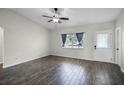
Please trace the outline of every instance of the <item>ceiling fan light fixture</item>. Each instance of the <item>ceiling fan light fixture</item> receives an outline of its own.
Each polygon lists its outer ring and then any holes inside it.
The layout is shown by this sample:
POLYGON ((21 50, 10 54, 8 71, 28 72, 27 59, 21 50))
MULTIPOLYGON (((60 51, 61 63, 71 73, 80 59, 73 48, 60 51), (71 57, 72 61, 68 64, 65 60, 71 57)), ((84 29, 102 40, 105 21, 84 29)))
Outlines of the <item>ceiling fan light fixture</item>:
POLYGON ((53 22, 56 23, 60 22, 59 21, 59 18, 53 18, 53 22))
POLYGON ((59 9, 58 8, 54 8, 54 15, 52 16, 42 15, 43 17, 50 18, 48 21, 49 22, 58 23, 62 23, 62 20, 69 20, 69 18, 63 17, 61 16, 60 18, 60 12, 58 11, 59 9))

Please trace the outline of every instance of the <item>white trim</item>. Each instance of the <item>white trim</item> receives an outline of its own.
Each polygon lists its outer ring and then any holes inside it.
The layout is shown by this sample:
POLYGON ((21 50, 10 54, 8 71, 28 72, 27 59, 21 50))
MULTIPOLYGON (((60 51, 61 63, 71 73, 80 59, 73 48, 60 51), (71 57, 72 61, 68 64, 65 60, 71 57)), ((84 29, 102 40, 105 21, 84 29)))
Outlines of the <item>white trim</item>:
POLYGON ((78 59, 85 60, 92 61, 103 62, 116 64, 112 61, 113 62, 107 61, 102 61, 93 59, 85 58, 81 58, 77 57, 67 56, 62 55, 50 54, 53 56, 63 57, 70 58, 78 59))
POLYGON ((115 63, 119 65, 120 67, 122 63, 122 35, 121 26, 117 26, 119 27, 116 27, 115 32, 115 63), (120 36, 119 34, 119 39, 120 43, 118 44, 120 44, 118 48, 119 48, 120 56, 119 55, 120 59, 119 63, 117 62, 116 55, 116 50, 117 46, 116 48, 117 44, 116 45, 117 40, 116 42, 117 36, 116 36, 118 29, 120 32, 119 31, 120 36), (120 39, 121 39, 121 40, 120 41, 120 39))
MULTIPOLYGON (((2 48, 3 50, 2 50, 2 57, 3 57, 2 62, 0 62, 0 63, 4 63, 4 29, 0 26, 0 29, 1 29, 3 35, 2 36, 3 36, 2 38, 3 38, 3 40, 2 40, 2 48)), ((0 60, 1 61, 1 60, 0 60)))
POLYGON ((3 68, 6 68, 17 65, 24 63, 29 62, 33 60, 45 57, 49 56, 50 55, 46 55, 41 57, 40 57, 28 60, 27 60, 23 62, 16 63, 7 65, 3 64, 3 68))

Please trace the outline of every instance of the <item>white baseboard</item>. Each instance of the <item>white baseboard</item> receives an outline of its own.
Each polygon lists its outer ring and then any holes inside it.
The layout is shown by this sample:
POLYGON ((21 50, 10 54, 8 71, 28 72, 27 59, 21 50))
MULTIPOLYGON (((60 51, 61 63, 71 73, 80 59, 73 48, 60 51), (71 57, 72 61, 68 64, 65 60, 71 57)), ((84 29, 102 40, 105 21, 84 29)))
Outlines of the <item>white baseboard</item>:
POLYGON ((69 58, 80 59, 85 60, 89 60, 96 61, 94 59, 82 58, 69 56, 62 55, 50 54, 53 56, 64 57, 69 58))
POLYGON ((104 62, 109 63, 113 63, 116 64, 114 62, 104 61, 97 60, 89 58, 83 58, 77 57, 67 56, 61 55, 51 54, 54 56, 64 57, 71 58, 80 59, 84 60, 93 61, 104 62))
POLYGON ((7 65, 6 66, 3 62, 3 68, 7 68, 13 66, 27 62, 40 58, 42 58, 50 55, 46 55, 44 56, 43 56, 31 59, 23 61, 23 62, 16 63, 7 65))

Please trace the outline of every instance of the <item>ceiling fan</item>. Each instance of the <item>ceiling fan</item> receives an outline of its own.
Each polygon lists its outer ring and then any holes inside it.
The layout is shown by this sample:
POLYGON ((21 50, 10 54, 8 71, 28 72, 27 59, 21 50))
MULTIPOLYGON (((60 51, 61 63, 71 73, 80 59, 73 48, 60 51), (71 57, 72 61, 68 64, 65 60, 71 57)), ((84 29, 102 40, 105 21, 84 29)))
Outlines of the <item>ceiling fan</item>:
POLYGON ((61 23, 63 22, 60 20, 69 20, 69 18, 63 17, 61 17, 59 11, 58 13, 58 8, 54 8, 54 10, 55 14, 52 16, 42 15, 43 17, 50 18, 50 20, 48 22, 61 23))

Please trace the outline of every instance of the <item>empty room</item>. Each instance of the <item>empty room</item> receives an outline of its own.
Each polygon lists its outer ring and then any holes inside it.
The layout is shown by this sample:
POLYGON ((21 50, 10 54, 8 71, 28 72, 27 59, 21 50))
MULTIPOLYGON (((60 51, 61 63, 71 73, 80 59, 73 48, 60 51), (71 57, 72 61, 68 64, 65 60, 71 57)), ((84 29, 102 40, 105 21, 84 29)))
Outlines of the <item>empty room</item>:
POLYGON ((124 25, 124 8, 0 8, 0 85, 124 85, 124 25))

